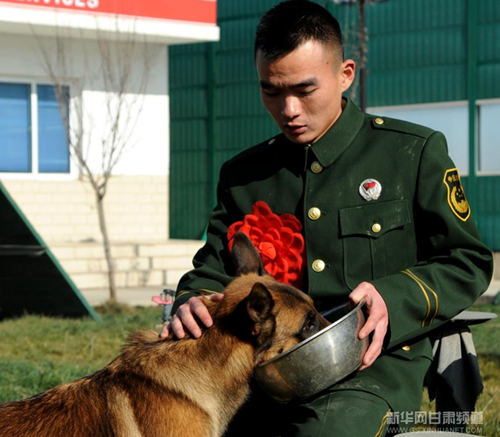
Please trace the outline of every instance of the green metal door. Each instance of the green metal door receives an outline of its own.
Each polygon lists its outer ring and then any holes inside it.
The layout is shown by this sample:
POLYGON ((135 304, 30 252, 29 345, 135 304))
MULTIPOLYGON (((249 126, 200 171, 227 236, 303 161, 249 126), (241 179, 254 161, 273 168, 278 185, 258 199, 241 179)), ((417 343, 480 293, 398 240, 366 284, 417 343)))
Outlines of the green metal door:
MULTIPOLYGON (((469 101, 470 113, 470 165, 468 181, 469 198, 485 242, 494 250, 500 249, 500 176, 478 176, 476 171, 477 139, 476 100, 500 98, 500 0, 390 0, 369 5, 366 10, 366 21, 369 34, 368 47, 368 106, 412 105, 425 103, 469 101)), ((221 164, 240 151, 276 134, 278 130, 261 105, 257 78, 253 61, 253 43, 256 26, 261 15, 280 1, 274 0, 218 0, 218 23, 221 29, 221 40, 217 43, 170 47, 169 60, 171 110, 170 225, 170 238, 199 239, 203 236, 208 216, 215 205, 215 186, 221 164)), ((325 0, 317 2, 325 6, 338 18, 343 29, 347 56, 354 57, 357 40, 357 7, 325 0)))

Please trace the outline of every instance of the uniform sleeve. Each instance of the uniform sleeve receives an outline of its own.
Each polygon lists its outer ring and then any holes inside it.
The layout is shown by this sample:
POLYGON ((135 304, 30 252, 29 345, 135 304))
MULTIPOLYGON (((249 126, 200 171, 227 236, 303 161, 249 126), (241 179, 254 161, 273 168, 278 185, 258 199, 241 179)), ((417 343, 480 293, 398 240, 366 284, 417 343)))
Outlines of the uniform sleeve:
POLYGON ((493 266, 492 254, 480 240, 478 231, 466 200, 463 194, 458 172, 448 155, 445 137, 440 132, 434 132, 428 139, 423 150, 419 169, 414 214, 417 239, 418 260, 417 264, 397 274, 374 280, 373 284, 385 300, 389 314, 389 331, 386 338, 386 348, 390 348, 399 344, 421 336, 438 327, 474 303, 479 296, 484 292, 490 283, 493 266))
POLYGON ((222 292, 226 285, 231 281, 234 274, 234 267, 228 251, 227 232, 229 225, 237 221, 234 211, 234 204, 225 183, 226 166, 222 165, 217 192, 218 202, 209 219, 207 231, 207 240, 204 246, 198 251, 193 260, 194 269, 185 274, 179 281, 172 313, 176 311, 178 307, 192 297, 205 293, 215 293, 222 292))

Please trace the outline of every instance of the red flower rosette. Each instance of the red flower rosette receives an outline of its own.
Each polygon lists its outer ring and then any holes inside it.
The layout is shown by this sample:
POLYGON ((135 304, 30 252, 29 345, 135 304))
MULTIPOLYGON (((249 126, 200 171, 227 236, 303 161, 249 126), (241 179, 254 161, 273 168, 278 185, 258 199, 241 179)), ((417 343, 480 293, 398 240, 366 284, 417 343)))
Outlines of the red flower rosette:
POLYGON ((254 244, 260 253, 265 270, 278 281, 300 288, 302 284, 303 268, 303 261, 305 245, 300 221, 293 214, 283 214, 279 216, 272 212, 271 208, 263 201, 257 201, 253 206, 250 214, 245 215, 244 220, 233 223, 229 228, 227 234, 230 252, 232 249, 234 236, 238 231, 246 234, 254 244))

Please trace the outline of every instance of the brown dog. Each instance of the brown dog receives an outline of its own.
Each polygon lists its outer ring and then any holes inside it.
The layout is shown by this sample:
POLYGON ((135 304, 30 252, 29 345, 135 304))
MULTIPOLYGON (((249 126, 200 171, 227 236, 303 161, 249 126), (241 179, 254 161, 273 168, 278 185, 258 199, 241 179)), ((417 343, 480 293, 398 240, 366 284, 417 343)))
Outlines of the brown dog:
POLYGON ((220 437, 233 416, 246 399, 253 370, 258 363, 271 358, 317 332, 327 323, 314 308, 310 298, 292 287, 277 282, 265 273, 257 250, 244 234, 237 233, 233 249, 233 258, 238 269, 238 276, 226 287, 224 299, 218 303, 205 300, 215 324, 197 340, 189 338, 178 340, 171 337, 162 341, 155 332, 140 332, 133 335, 121 355, 100 371, 72 382, 57 387, 28 399, 0 405, 0 437, 161 437, 220 437))

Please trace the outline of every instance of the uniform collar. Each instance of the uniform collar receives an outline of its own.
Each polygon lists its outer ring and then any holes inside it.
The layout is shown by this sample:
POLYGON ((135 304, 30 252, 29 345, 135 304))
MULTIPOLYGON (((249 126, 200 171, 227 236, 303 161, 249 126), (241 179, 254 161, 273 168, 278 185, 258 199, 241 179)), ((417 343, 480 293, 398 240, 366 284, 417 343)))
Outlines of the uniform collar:
POLYGON ((364 113, 349 99, 345 99, 346 104, 339 118, 334 124, 317 142, 313 144, 311 148, 320 163, 323 167, 327 167, 333 164, 336 160, 352 142, 357 135, 361 128, 364 120, 364 113))

